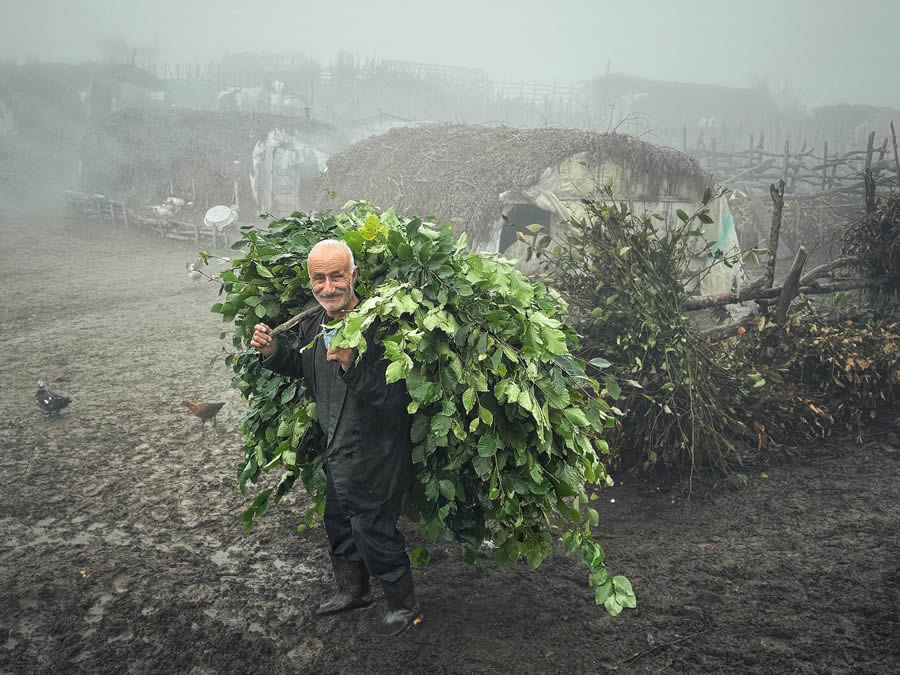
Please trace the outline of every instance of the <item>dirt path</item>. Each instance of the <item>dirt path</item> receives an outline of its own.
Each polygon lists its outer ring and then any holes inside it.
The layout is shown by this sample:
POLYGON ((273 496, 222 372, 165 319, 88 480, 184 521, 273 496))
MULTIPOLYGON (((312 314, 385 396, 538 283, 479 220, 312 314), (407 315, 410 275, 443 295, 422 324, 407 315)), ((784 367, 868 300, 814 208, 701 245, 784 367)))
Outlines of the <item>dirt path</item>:
POLYGON ((595 606, 581 563, 557 554, 536 571, 468 568, 451 546, 434 552, 432 564, 415 572, 427 622, 398 641, 378 642, 368 634, 378 610, 316 621, 311 610, 328 594, 330 579, 322 529, 297 534, 299 492, 263 517, 252 534, 243 536, 237 518, 245 501, 234 487, 240 444, 234 425, 242 407, 221 360, 209 365, 221 349, 219 318, 207 310, 216 297, 212 284, 190 282, 184 269, 192 248, 146 238, 73 234, 62 227, 4 226, 0 228, 0 348, 0 456, 4 477, 0 500, 0 672, 171 673, 467 673, 728 672, 893 673, 900 662, 900 504, 897 478, 900 454, 892 444, 817 448, 800 462, 753 473, 748 488, 685 501, 640 484, 609 489, 598 503, 610 566, 633 580, 640 607, 613 620, 595 606), (34 405, 35 382, 40 378, 75 401, 60 417, 48 420, 34 405), (215 434, 179 404, 184 398, 226 402, 215 434))

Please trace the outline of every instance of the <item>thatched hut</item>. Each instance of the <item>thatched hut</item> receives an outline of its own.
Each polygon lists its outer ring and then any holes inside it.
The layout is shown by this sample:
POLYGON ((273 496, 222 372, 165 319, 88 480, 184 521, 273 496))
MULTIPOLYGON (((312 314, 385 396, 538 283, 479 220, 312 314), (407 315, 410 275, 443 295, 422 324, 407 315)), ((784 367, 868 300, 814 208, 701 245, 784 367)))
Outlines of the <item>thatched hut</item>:
MULTIPOLYGON (((512 258, 521 258, 524 250, 515 233, 536 222, 551 232, 583 213, 582 199, 597 195, 610 181, 615 199, 630 201, 636 210, 663 214, 674 219, 679 208, 689 213, 696 209, 705 189, 714 185, 714 178, 692 158, 675 150, 655 146, 628 136, 563 129, 518 129, 500 126, 438 125, 415 128, 401 128, 354 144, 329 160, 317 194, 335 190, 339 200, 366 199, 384 207, 393 206, 407 215, 433 216, 439 221, 452 223, 459 232, 465 232, 472 250, 502 253, 512 258)), ((716 199, 711 212, 714 222, 706 232, 726 252, 738 246, 733 221, 725 199, 716 199)), ((701 290, 717 293, 730 287, 737 272, 708 277, 701 290)), ((320 197, 320 206, 334 206, 324 197, 320 197)))

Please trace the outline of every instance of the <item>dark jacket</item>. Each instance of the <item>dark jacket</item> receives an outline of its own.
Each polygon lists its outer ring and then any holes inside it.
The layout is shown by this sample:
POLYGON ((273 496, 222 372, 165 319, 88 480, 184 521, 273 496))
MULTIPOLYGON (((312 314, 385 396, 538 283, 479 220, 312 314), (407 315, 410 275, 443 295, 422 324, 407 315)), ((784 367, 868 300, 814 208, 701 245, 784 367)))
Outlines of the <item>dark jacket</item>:
POLYGON ((323 310, 298 325, 298 337, 293 346, 286 346, 284 336, 278 341, 276 352, 261 362, 264 367, 285 376, 304 379, 316 403, 318 419, 326 438, 326 469, 334 483, 341 504, 348 516, 376 509, 389 502, 399 500, 407 489, 412 476, 410 431, 411 417, 407 411, 409 400, 404 380, 386 385, 385 374, 388 363, 383 357, 384 349, 369 338, 363 358, 344 373, 339 363, 325 359, 327 350, 321 337, 317 338, 313 347, 300 352, 321 330, 321 326, 329 320, 323 310))

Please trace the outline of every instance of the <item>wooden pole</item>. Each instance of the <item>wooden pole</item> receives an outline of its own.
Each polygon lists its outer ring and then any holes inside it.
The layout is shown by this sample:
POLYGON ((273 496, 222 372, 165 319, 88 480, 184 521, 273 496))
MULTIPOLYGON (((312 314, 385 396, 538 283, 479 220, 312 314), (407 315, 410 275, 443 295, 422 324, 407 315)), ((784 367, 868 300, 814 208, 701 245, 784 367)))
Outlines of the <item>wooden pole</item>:
POLYGON ((894 154, 895 168, 897 175, 898 180, 900 180, 900 157, 898 157, 898 149, 897 138, 895 130, 893 120, 890 124, 891 131, 894 154))
POLYGON ((866 155, 864 170, 868 171, 871 169, 874 150, 874 144, 875 132, 871 131, 868 137, 866 155))
POLYGON ((780 180, 777 187, 774 183, 770 185, 770 194, 774 205, 768 247, 768 256, 763 288, 772 288, 774 281, 777 252, 783 213, 785 184, 784 180, 780 180))
POLYGON ((805 140, 798 155, 797 155, 795 164, 791 175, 790 184, 788 190, 793 193, 795 187, 801 164, 801 157, 804 153, 807 145, 805 140))
POLYGON ((866 213, 870 216, 874 213, 876 200, 875 195, 876 183, 874 175, 870 168, 866 168, 864 173, 865 199, 866 213))
POLYGON ((782 287, 782 291, 777 300, 775 314, 775 321, 780 327, 784 324, 790 304, 797 294, 799 286, 799 280, 807 258, 806 248, 801 245, 798 250, 789 273, 782 287))
POLYGON ((787 181, 788 177, 788 171, 790 156, 790 147, 789 140, 785 140, 784 149, 784 153, 782 173, 782 177, 781 181, 783 182, 787 181))

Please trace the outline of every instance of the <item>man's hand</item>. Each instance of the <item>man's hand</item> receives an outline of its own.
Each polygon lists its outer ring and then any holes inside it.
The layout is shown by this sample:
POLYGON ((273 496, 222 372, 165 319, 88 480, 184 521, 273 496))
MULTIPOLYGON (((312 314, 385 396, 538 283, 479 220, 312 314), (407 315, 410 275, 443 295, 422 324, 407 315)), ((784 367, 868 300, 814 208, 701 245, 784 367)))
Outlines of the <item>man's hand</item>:
POLYGON ((354 348, 347 348, 329 347, 327 354, 327 361, 338 361, 341 365, 342 370, 345 372, 350 368, 356 358, 357 350, 354 348))
POLYGON ((272 329, 268 326, 264 324, 256 324, 254 327, 254 332, 249 345, 254 348, 265 358, 267 358, 274 354, 277 348, 277 338, 270 334, 272 329))

